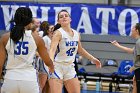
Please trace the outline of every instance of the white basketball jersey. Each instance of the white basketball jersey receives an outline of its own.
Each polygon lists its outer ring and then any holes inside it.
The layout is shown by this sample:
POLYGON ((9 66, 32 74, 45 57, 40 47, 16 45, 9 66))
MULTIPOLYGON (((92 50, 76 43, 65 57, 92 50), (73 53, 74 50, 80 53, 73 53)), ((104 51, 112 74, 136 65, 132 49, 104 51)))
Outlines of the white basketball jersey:
POLYGON ((7 57, 6 69, 6 73, 5 78, 17 80, 27 80, 32 81, 37 80, 36 75, 36 71, 33 66, 33 64, 32 66, 33 60, 37 47, 33 37, 32 36, 32 32, 30 29, 29 31, 25 31, 24 37, 23 40, 21 38, 18 42, 14 43, 10 37, 7 43, 6 48, 8 56, 7 57))
POLYGON ((78 31, 77 33, 76 31, 72 29, 73 33, 74 33, 73 37, 71 36, 65 31, 61 28, 57 30, 60 31, 60 32, 62 36, 62 38, 58 45, 58 52, 55 57, 55 62, 62 62, 73 63, 75 59, 75 55, 77 54, 78 45, 79 37, 78 31))
POLYGON ((50 50, 51 39, 47 36, 47 35, 43 37, 43 39, 45 43, 45 45, 48 51, 50 50))

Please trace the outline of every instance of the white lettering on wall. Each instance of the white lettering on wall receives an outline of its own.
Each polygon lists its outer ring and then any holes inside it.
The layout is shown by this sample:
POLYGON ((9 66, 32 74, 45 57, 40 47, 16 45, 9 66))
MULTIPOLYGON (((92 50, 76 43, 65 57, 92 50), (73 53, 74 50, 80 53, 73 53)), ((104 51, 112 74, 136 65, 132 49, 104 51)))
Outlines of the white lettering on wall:
POLYGON ((84 29, 86 34, 93 34, 91 23, 89 15, 88 8, 86 7, 81 7, 82 12, 80 20, 78 24, 77 30, 79 33, 80 29, 84 29), (83 24, 83 25, 82 26, 82 24, 83 24))
POLYGON ((6 30, 9 30, 10 29, 10 25, 9 21, 13 18, 14 15, 16 10, 17 10, 18 7, 19 9, 19 5, 1 5, 1 7, 3 11, 4 22, 6 27, 6 30), (11 10, 11 11, 10 12, 10 10, 11 10))
POLYGON ((29 6, 30 10, 31 9, 33 17, 37 17, 37 14, 38 6, 29 6))
MULTIPOLYGON (((118 34, 118 33, 123 36, 127 36, 130 30, 130 33, 129 35, 131 35, 131 30, 134 25, 139 22, 139 13, 140 13, 138 9, 134 10, 133 9, 125 8, 124 10, 120 10, 118 6, 117 8, 104 7, 98 8, 100 7, 92 7, 96 9, 97 10, 93 13, 89 11, 88 11, 90 7, 86 6, 75 6, 79 9, 77 13, 78 14, 71 14, 71 9, 73 9, 73 7, 69 6, 65 6, 63 7, 62 5, 58 6, 53 5, 53 7, 49 6, 34 5, 30 5, 29 7, 31 10, 33 14, 33 17, 35 17, 39 18, 41 22, 44 21, 51 21, 51 23, 55 22, 56 25, 57 21, 58 12, 62 10, 63 9, 67 10, 72 17, 77 17, 80 19, 78 20, 71 20, 75 22, 73 22, 72 26, 75 25, 74 27, 76 27, 76 26, 78 27, 73 29, 77 29, 78 32, 83 31, 82 33, 89 34, 97 34, 96 31, 94 32, 92 28, 95 28, 96 30, 100 30, 101 28, 101 31, 99 31, 99 34, 103 35, 107 35, 110 33, 109 30, 111 31, 112 30, 119 31, 112 34, 118 34), (52 13, 52 11, 54 15, 49 16, 48 12, 49 13, 52 13), (114 25, 111 24, 112 21, 115 22, 114 25), (98 26, 96 28, 94 24, 98 24, 98 26), (119 11, 116 11, 115 13, 115 9, 119 9, 119 11), (92 15, 93 19, 89 19, 92 15), (128 20, 131 22, 128 22, 127 18, 131 18, 128 20), (81 14, 82 15, 78 16, 80 12, 81 14), (114 28, 109 26, 112 26, 110 25, 114 26, 114 28), (129 27, 125 28, 127 27, 125 26, 131 26, 129 27), (117 15, 114 14, 118 13, 117 14, 117 15), (96 16, 93 15, 96 14, 96 16), (52 19, 52 20, 49 19, 53 18, 52 19), (54 9, 53 11, 51 10, 54 9), (127 35, 126 33, 127 31, 127 35)), ((0 29, 5 30, 9 30, 11 26, 9 23, 9 22, 14 16, 16 10, 20 7, 28 7, 28 5, 26 4, 19 4, 5 5, 0 4, 0 8, 1 8, 0 12, 1 18, 0 23, 2 24, 0 28, 0 29)))
MULTIPOLYGON (((125 27, 126 23, 125 20, 127 20, 126 17, 127 13, 130 13, 131 15, 130 19, 131 17, 131 30, 132 28, 135 24, 139 22, 138 16, 136 12, 134 10, 130 9, 126 9, 122 11, 119 16, 118 23, 118 28, 120 35, 126 36, 126 31, 125 27)), ((131 33, 130 32, 130 34, 131 34, 131 33)))
POLYGON ((30 6, 30 8, 33 14, 33 17, 37 17, 41 22, 44 21, 48 21, 48 12, 50 8, 51 7, 40 7, 40 11, 41 17, 39 18, 37 14, 39 14, 37 12, 39 8, 38 6, 30 6))
POLYGON ((113 8, 97 8, 97 12, 96 17, 98 20, 100 15, 102 12, 102 17, 101 22, 102 20, 101 24, 102 22, 101 27, 101 35, 104 34, 102 35, 107 35, 108 34, 108 30, 109 18, 110 17, 112 16, 113 21, 115 18, 115 9, 113 8), (111 14, 111 16, 108 15, 111 14))
POLYGON ((40 19, 41 23, 43 21, 48 21, 48 12, 50 8, 51 7, 40 7, 41 11, 42 9, 41 13, 42 15, 40 19))

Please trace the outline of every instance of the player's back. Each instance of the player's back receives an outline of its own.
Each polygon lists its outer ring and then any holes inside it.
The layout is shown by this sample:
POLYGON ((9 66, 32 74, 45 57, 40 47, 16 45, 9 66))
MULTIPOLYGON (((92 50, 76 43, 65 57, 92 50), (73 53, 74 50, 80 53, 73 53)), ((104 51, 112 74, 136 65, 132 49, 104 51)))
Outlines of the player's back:
POLYGON ((29 29, 29 31, 25 31, 25 33, 23 39, 21 39, 17 42, 14 43, 10 37, 6 45, 7 55, 8 55, 7 57, 6 68, 5 66, 6 70, 6 73, 5 78, 19 80, 30 80, 32 81, 37 80, 36 77, 36 71, 33 66, 32 64, 33 62, 33 58, 35 54, 37 48, 36 44, 32 35, 32 33, 29 29))

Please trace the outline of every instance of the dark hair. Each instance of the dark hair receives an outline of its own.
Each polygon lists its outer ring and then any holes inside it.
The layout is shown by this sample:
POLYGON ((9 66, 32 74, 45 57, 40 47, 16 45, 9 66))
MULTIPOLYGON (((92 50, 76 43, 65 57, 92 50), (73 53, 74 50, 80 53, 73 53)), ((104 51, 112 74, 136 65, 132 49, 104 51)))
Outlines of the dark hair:
POLYGON ((136 23, 135 29, 136 28, 138 31, 140 36, 140 23, 136 23))
POLYGON ((50 24, 49 25, 48 21, 43 21, 40 26, 40 30, 44 31, 43 32, 43 36, 48 35, 48 32, 50 24))
POLYGON ((57 17, 59 21, 59 14, 62 12, 67 12, 69 16, 70 16, 67 10, 64 9, 60 11, 59 12, 57 17))
POLYGON ((54 30, 52 31, 55 31, 61 27, 62 26, 58 23, 54 26, 54 30))
POLYGON ((15 24, 13 28, 11 30, 10 34, 10 38, 15 42, 19 41, 22 37, 23 40, 23 35, 25 31, 24 27, 28 25, 28 24, 32 22, 32 13, 30 9, 30 8, 25 7, 21 7, 17 9, 14 16, 14 19, 11 21, 9 22, 15 22, 15 24))

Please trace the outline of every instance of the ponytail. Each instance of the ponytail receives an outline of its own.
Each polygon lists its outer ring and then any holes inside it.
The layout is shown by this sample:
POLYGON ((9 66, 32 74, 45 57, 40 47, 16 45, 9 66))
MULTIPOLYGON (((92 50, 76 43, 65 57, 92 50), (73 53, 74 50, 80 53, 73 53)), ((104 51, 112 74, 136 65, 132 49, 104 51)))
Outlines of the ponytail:
POLYGON ((22 38, 23 40, 23 35, 25 31, 24 26, 22 25, 16 25, 11 29, 10 38, 15 42, 16 42, 20 40, 22 38))
POLYGON ((25 30, 25 28, 23 28, 32 22, 32 13, 30 9, 31 8, 23 7, 19 7, 16 11, 14 17, 14 19, 9 22, 14 22, 15 24, 15 25, 11 30, 10 34, 10 38, 15 42, 19 41, 22 37, 22 41, 24 36, 25 30))

